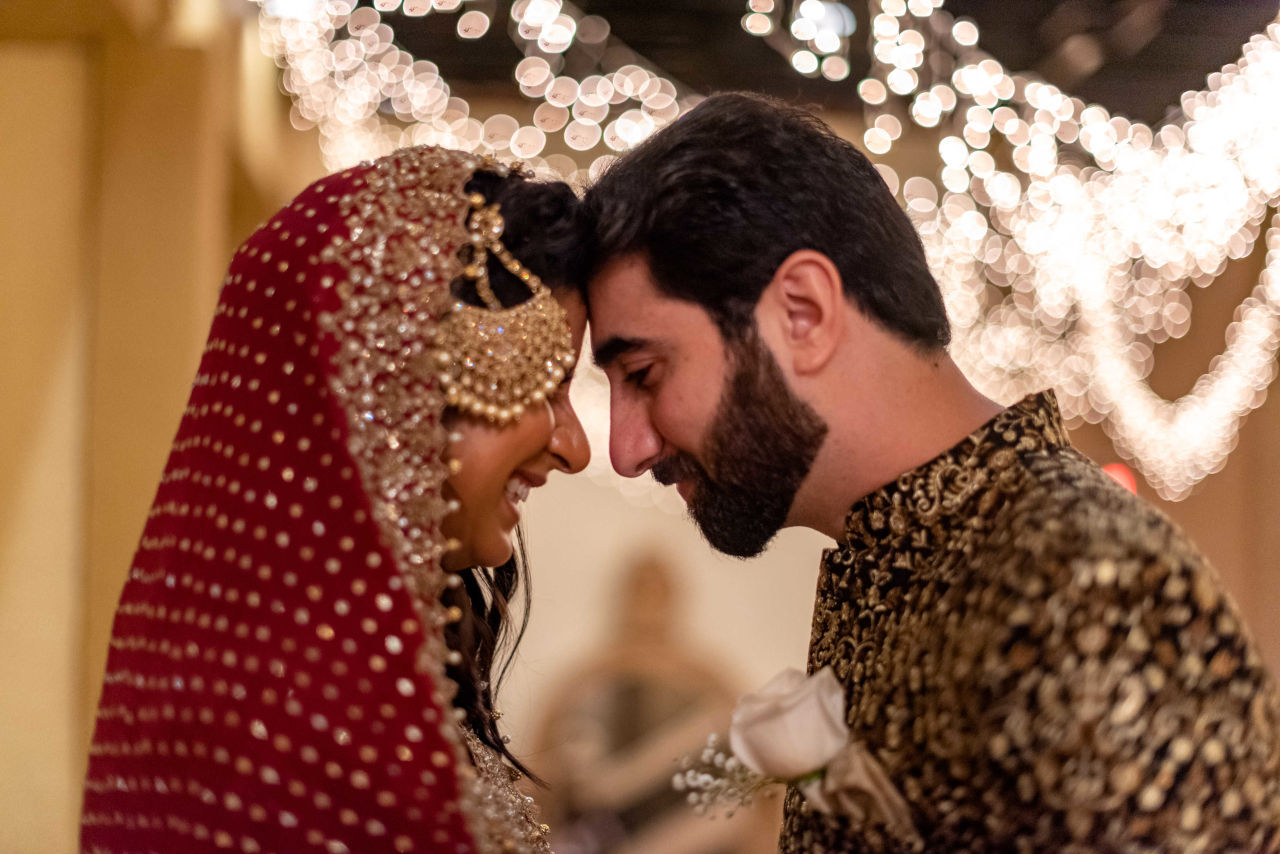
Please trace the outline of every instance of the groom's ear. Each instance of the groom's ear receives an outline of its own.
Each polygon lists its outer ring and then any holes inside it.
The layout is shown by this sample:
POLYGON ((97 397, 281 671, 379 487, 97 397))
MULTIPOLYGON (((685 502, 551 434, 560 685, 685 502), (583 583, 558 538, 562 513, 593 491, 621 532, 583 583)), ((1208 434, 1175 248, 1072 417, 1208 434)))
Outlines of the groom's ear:
POLYGON ((821 252, 805 249, 796 251, 782 261, 758 302, 755 312, 758 329, 781 363, 788 360, 793 373, 800 376, 817 374, 832 361, 845 332, 847 302, 844 296, 841 276, 832 261, 821 252))

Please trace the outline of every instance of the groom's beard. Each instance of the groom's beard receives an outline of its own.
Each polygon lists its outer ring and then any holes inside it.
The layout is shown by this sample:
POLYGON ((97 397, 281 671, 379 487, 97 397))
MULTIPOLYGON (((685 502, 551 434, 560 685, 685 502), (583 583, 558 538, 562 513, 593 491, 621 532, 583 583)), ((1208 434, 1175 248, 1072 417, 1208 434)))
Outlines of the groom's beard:
POLYGON ((685 479, 694 485, 688 496, 688 511, 708 542, 720 552, 743 558, 757 556, 784 525, 798 489, 808 473, 827 433, 827 425, 809 405, 795 396, 770 351, 752 330, 746 339, 729 347, 733 373, 723 392, 705 440, 706 469, 690 454, 678 451, 654 465, 651 472, 658 482, 669 486, 685 479))

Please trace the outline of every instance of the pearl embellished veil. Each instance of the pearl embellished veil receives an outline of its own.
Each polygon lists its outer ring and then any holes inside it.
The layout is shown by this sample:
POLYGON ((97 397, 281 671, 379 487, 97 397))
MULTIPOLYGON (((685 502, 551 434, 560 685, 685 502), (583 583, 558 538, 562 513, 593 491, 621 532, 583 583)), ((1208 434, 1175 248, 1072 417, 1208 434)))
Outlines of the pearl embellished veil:
POLYGON ((432 356, 436 328, 452 303, 447 284, 460 274, 458 251, 467 241, 465 185, 477 168, 490 166, 472 155, 420 147, 320 180, 245 241, 230 265, 202 361, 118 608, 90 758, 82 825, 83 852, 468 852, 545 850, 545 841, 526 801, 476 740, 466 736, 452 707, 443 626, 455 618, 439 601, 452 578, 440 568, 447 435, 442 420, 445 402, 432 356))

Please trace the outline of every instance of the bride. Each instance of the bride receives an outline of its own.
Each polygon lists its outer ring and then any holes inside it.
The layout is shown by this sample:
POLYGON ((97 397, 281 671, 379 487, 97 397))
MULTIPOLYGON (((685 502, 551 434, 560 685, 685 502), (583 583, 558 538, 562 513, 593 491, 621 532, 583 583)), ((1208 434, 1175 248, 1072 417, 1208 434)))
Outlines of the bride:
POLYGON ((585 326, 585 307, 568 284, 575 275, 578 201, 564 184, 535 182, 478 156, 426 147, 402 151, 314 183, 245 242, 233 258, 198 373, 117 611, 86 783, 81 835, 84 852, 495 852, 547 850, 546 829, 514 785, 523 770, 500 735, 491 673, 499 646, 519 633, 508 605, 523 585, 517 524, 523 500, 554 471, 581 471, 590 453, 566 392, 585 326))

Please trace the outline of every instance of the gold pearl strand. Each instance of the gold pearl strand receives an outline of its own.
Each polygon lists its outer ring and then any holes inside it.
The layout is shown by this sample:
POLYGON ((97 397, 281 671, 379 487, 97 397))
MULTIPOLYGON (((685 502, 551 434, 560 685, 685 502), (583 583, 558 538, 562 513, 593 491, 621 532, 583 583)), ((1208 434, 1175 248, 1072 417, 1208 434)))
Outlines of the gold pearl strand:
POLYGON ((489 204, 481 193, 472 193, 468 198, 472 210, 466 222, 473 253, 463 272, 464 277, 473 281, 484 308, 456 301, 438 329, 436 358, 448 405, 462 412, 502 426, 518 420, 530 405, 539 404, 563 382, 567 369, 573 365, 572 338, 565 313, 541 279, 515 259, 500 241, 505 225, 497 203, 489 204), (505 309, 493 292, 486 266, 491 252, 509 272, 530 287, 530 299, 505 309))

